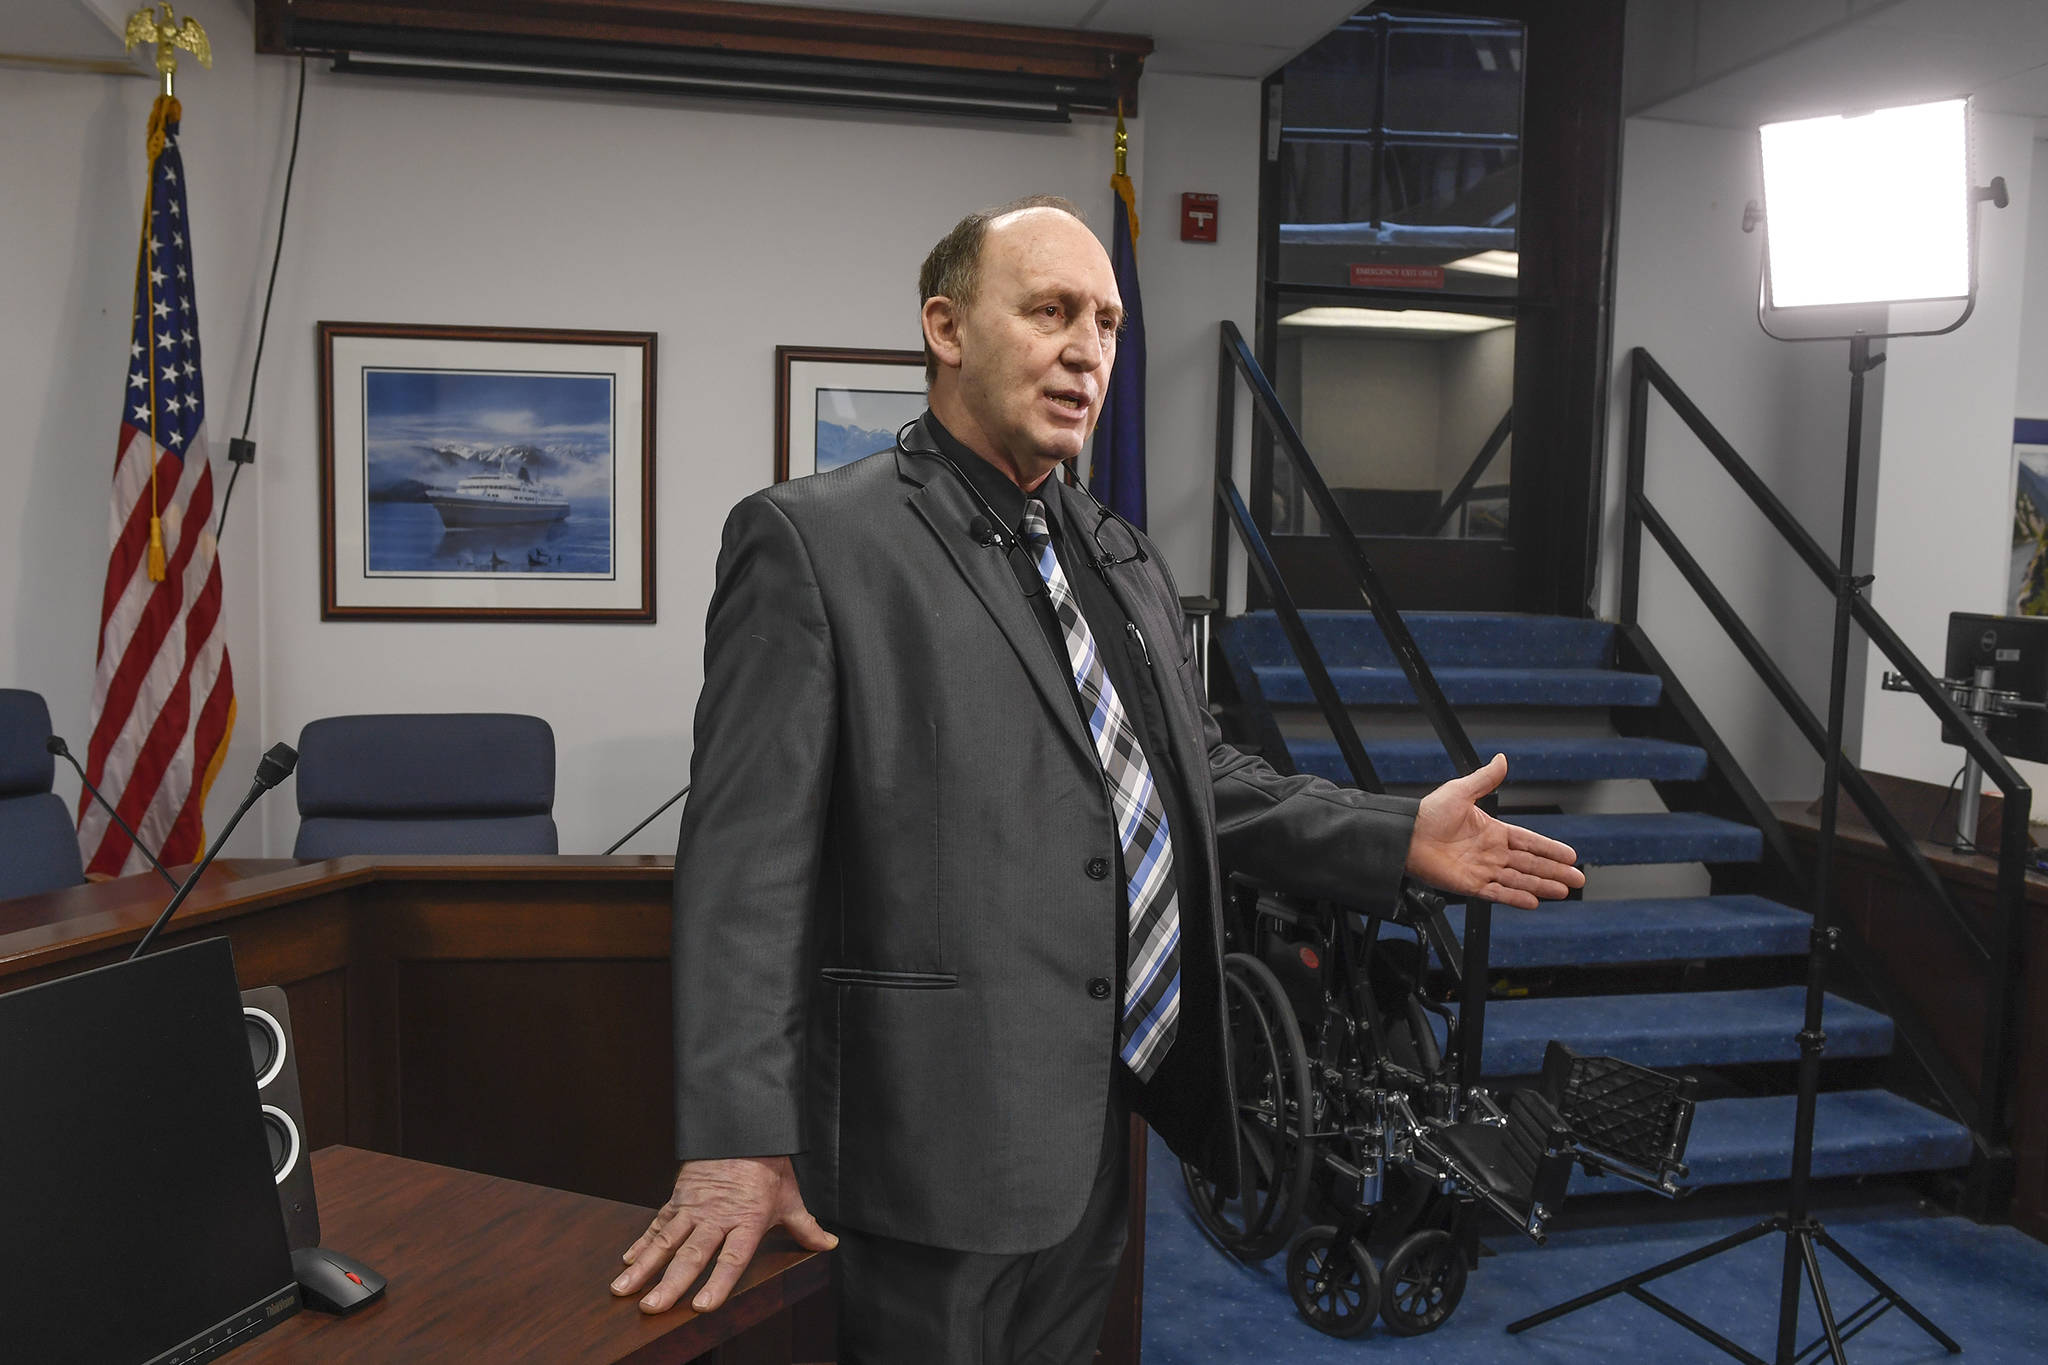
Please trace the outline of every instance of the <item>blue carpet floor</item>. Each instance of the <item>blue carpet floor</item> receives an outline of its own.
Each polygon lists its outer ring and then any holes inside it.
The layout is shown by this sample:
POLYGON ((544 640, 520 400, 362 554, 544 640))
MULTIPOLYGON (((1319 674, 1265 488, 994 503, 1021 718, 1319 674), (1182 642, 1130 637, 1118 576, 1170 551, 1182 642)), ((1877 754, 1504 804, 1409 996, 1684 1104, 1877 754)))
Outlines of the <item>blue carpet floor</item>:
MULTIPOLYGON (((1283 1254, 1256 1268, 1239 1265, 1206 1242, 1189 1209, 1176 1162, 1155 1136, 1150 1157, 1143 1347, 1144 1365, 1236 1365, 1245 1361, 1298 1365, 1379 1360, 1415 1365, 1581 1365, 1585 1362, 1725 1362, 1729 1359, 1646 1307, 1621 1296, 1512 1338, 1504 1324, 1755 1223, 1748 1217, 1562 1231, 1541 1249, 1505 1231, 1486 1237, 1499 1255, 1481 1261, 1452 1320, 1432 1335, 1401 1340, 1376 1329, 1361 1339, 1342 1341, 1323 1336, 1298 1319, 1285 1286, 1283 1254)), ((1827 1214, 1822 1221, 1843 1245, 1958 1340, 1972 1365, 2040 1365, 2048 1360, 2048 1247, 2009 1227, 1981 1227, 1964 1219, 1923 1212, 1904 1194, 1897 1203, 1827 1214)), ((1772 1356, 1783 1239, 1771 1236, 1659 1282, 1664 1296, 1768 1360, 1772 1356)), ((1952 1358, 1895 1310, 1854 1339, 1847 1348, 1856 1365, 1904 1365, 1952 1358)), ((1838 1313, 1844 1317, 1868 1297, 1860 1281, 1823 1251, 1827 1283, 1838 1313)), ((1819 1331, 1808 1308, 1800 1345, 1819 1331)))

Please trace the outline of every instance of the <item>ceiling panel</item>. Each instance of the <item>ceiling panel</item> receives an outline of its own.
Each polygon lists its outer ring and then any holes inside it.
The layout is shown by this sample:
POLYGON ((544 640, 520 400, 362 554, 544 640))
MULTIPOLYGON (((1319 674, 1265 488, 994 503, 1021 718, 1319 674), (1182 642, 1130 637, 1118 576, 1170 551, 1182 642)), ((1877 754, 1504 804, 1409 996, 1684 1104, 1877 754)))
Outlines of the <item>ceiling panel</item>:
POLYGON ((7 5, 5 30, 0 30, 0 55, 60 63, 89 64, 98 69, 146 71, 148 54, 141 49, 132 57, 124 52, 121 33, 125 21, 110 18, 105 6, 89 0, 40 0, 36 3, 7 5))
POLYGON ((1979 95, 1982 109, 2048 118, 2048 4, 2038 0, 1907 0, 1866 10, 1845 23, 1638 111, 1656 117, 1742 128, 1775 119, 1971 94, 1979 95))
POLYGON ((1086 26, 1097 30, 1150 33, 1158 47, 1146 69, 1175 72, 1260 77, 1272 72, 1366 5, 1363 0, 1181 0, 1102 0, 1086 26))

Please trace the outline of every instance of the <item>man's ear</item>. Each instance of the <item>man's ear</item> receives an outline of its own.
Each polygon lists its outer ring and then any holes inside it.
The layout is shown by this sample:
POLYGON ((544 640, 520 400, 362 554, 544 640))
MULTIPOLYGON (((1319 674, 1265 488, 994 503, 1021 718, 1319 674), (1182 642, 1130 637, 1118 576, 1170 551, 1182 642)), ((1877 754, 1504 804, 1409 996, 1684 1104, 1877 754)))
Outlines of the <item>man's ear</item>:
POLYGON ((959 333, 960 311, 948 296, 935 296, 924 301, 921 318, 925 343, 941 367, 957 368, 961 361, 961 343, 959 333))

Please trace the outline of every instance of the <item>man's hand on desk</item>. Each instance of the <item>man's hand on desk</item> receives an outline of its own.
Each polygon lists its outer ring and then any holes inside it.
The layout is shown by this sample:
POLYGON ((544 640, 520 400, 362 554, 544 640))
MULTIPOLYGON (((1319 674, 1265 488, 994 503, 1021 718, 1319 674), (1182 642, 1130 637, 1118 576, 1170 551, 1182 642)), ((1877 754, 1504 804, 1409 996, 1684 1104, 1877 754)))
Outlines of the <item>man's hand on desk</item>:
POLYGON ((830 1250, 839 1241, 817 1223, 804 1206, 788 1156, 690 1161, 682 1165, 672 1195, 645 1232, 621 1257, 628 1267, 610 1286, 614 1295, 627 1296, 648 1288, 639 1305, 643 1313, 661 1313, 674 1305, 716 1257, 716 1268, 691 1305, 701 1313, 721 1307, 753 1256, 763 1236, 777 1224, 786 1225, 800 1245, 812 1250, 830 1250))
POLYGON ((1585 883, 1584 874, 1575 867, 1576 853, 1570 846, 1518 826, 1499 821, 1479 809, 1477 802, 1498 788, 1507 776, 1506 756, 1497 754, 1488 765, 1439 787, 1421 800, 1406 860, 1406 871, 1418 880, 1440 889, 1525 909, 1535 909, 1541 899, 1561 899, 1585 883))

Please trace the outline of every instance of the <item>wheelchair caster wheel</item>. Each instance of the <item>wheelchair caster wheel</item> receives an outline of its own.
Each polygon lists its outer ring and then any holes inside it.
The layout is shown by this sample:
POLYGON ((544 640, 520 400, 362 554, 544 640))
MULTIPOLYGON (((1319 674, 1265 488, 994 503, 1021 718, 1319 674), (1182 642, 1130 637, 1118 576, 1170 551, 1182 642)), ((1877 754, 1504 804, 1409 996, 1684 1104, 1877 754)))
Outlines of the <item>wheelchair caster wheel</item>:
POLYGON ((1413 1233, 1397 1245, 1384 1266, 1381 1317, 1390 1332, 1398 1336, 1417 1336, 1437 1329, 1452 1315, 1460 1301, 1467 1282, 1467 1264, 1448 1230, 1430 1229, 1413 1233))
POLYGON ((1350 1338, 1365 1332, 1382 1308, 1381 1277, 1362 1243, 1355 1238, 1341 1237, 1336 1227, 1326 1224, 1307 1227, 1293 1238, 1287 1249, 1287 1284, 1299 1313, 1312 1327, 1333 1337, 1350 1338))

